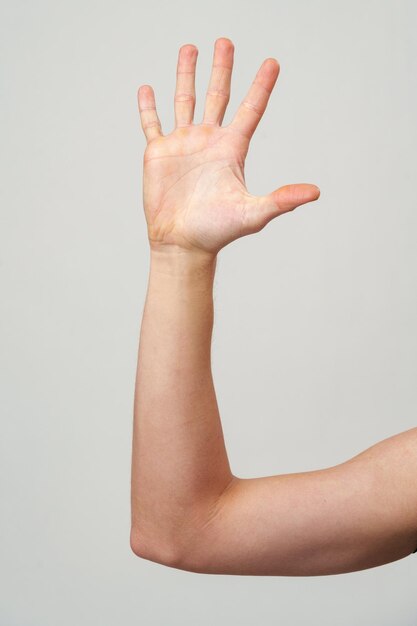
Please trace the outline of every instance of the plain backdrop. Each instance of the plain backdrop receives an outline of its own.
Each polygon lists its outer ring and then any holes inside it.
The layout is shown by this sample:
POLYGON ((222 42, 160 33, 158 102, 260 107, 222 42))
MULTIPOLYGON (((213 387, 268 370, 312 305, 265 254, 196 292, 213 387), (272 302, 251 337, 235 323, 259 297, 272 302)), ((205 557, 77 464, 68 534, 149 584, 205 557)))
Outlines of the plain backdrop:
POLYGON ((136 92, 141 83, 153 85, 164 133, 173 130, 173 101, 178 48, 192 42, 199 48, 195 121, 200 123, 216 37, 230 37, 236 46, 232 94, 224 123, 228 123, 265 57, 278 58, 282 71, 266 112, 253 139, 245 167, 248 190, 261 195, 289 182, 312 182, 322 188, 319 201, 273 220, 259 233, 236 241, 220 252, 215 283, 215 321, 212 356, 215 383, 232 470, 236 475, 250 477, 318 469, 342 462, 384 438, 416 426, 417 389, 416 116, 417 3, 411 1, 333 0, 179 1, 10 0, 1 4, 1 219, 0 238, 1 312, 0 626, 210 626, 215 625, 410 626, 417 624, 417 555, 363 572, 317 577, 260 577, 203 575, 180 571, 137 558, 129 547, 132 410, 138 339, 150 261, 142 202, 142 160, 145 143, 137 111, 136 92))

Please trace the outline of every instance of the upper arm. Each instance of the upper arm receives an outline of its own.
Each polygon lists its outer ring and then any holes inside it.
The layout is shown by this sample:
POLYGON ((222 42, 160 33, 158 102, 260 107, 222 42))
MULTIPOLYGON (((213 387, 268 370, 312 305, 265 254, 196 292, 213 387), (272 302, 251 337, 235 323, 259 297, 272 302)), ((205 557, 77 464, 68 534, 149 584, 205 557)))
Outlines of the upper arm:
POLYGON ((203 525, 198 528, 184 558, 182 569, 204 573, 299 576, 334 574, 370 568, 402 558, 413 552, 417 546, 417 427, 379 442, 358 455, 341 464, 321 470, 249 479, 236 477, 212 508, 203 525))

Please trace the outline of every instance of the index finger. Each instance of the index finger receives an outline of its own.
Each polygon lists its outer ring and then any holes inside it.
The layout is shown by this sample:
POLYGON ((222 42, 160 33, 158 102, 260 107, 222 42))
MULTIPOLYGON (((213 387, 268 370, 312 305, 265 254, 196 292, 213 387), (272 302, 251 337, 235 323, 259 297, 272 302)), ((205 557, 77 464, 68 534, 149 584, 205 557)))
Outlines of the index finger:
POLYGON ((250 140, 257 126, 265 111, 270 96, 279 74, 280 68, 278 61, 273 58, 268 58, 262 64, 246 96, 240 105, 232 121, 231 120, 230 126, 238 131, 250 140))

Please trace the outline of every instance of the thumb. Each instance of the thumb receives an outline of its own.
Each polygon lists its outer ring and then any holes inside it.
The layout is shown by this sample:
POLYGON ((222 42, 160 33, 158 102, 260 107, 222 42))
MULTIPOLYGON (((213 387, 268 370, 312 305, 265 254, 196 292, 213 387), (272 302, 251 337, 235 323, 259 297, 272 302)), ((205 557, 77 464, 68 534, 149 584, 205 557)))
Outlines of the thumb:
POLYGON ((257 197, 255 202, 246 218, 249 226, 256 230, 260 230, 270 221, 274 218, 282 214, 293 210, 297 207, 301 205, 318 199, 320 195, 320 190, 316 185, 304 183, 286 185, 275 190, 268 195, 257 197))

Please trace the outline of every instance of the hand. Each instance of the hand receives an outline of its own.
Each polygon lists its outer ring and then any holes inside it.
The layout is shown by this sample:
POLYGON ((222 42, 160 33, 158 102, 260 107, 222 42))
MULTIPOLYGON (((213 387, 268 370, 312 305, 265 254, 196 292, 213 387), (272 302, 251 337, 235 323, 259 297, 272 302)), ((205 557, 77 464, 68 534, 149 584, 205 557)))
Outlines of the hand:
POLYGON ((276 59, 268 58, 262 64, 246 96, 229 125, 221 126, 229 99, 234 50, 234 44, 228 38, 218 38, 215 43, 212 70, 205 103, 205 109, 202 124, 193 124, 195 104, 195 71, 198 51, 195 45, 186 44, 179 49, 175 100, 175 129, 169 134, 163 135, 155 104, 154 92, 150 85, 142 85, 138 90, 138 100, 141 122, 147 141, 144 159, 143 200, 151 249, 167 250, 204 251, 214 255, 222 248, 237 238, 260 231, 271 219, 300 205, 318 199, 320 192, 317 186, 309 184, 286 185, 264 196, 254 196, 247 191, 244 176, 244 163, 251 138, 266 108, 269 97, 279 74, 279 65, 276 59))

